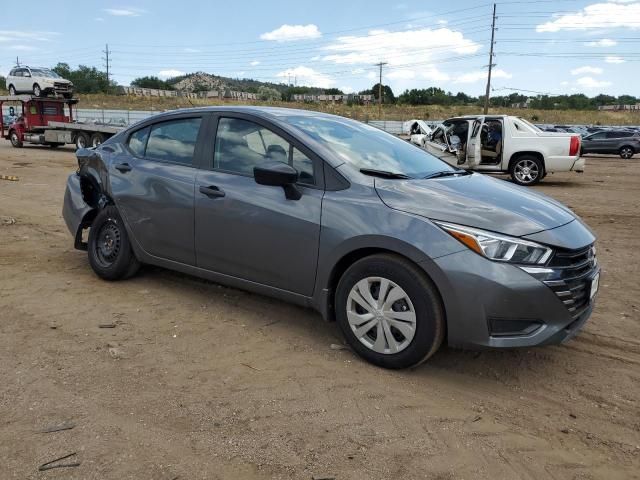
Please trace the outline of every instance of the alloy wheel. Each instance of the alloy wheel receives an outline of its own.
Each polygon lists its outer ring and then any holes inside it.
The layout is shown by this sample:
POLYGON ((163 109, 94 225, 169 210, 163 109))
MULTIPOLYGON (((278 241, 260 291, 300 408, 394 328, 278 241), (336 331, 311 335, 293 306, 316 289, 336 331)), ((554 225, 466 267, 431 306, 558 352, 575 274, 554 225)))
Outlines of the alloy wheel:
POLYGON ((620 152, 620 156, 624 159, 629 159, 634 155, 634 151, 629 147, 623 147, 620 152))
POLYGON ((537 163, 528 159, 524 159, 517 162, 515 166, 514 172, 516 177, 521 183, 526 184, 534 182, 539 177, 540 173, 539 168, 537 163))
POLYGON ((349 294, 346 307, 348 322, 354 334, 363 345, 380 354, 394 354, 403 350, 411 344, 416 332, 416 312, 409 296, 401 287, 392 281, 382 277, 367 277, 356 283, 352 288, 349 294))

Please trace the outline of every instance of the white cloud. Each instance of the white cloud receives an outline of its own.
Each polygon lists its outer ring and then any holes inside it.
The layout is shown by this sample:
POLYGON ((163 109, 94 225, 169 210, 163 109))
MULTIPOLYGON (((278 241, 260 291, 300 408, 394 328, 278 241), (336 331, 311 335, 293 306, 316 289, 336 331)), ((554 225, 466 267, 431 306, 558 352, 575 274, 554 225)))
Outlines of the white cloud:
POLYGON ((264 40, 276 41, 280 42, 300 40, 319 38, 322 34, 315 24, 301 25, 291 25, 285 24, 280 27, 272 31, 261 34, 260 38, 264 40))
POLYGON ((35 41, 48 42, 52 41, 53 37, 59 36, 60 32, 42 31, 24 31, 4 30, 0 30, 0 42, 15 42, 16 40, 25 41, 35 41))
POLYGON ((163 70, 159 72, 158 73, 158 77, 163 78, 170 78, 185 75, 185 72, 179 70, 173 69, 166 69, 168 70, 163 70))
POLYGON ((251 62, 250 63, 251 66, 256 66, 260 64, 262 62, 255 60, 251 62))
POLYGON ((613 64, 617 64, 624 63, 625 61, 622 57, 618 56, 608 56, 605 58, 605 62, 608 63, 613 64))
POLYGON ((292 68, 279 72, 276 76, 279 78, 285 78, 293 81, 294 77, 299 85, 306 85, 321 88, 327 88, 331 87, 335 84, 335 80, 328 75, 318 72, 312 68, 304 66, 297 66, 299 67, 292 68))
POLYGON ((182 50, 186 53, 198 53, 202 51, 199 49, 189 48, 185 48, 182 50))
MULTIPOLYGON (((454 78, 454 83, 475 83, 481 81, 486 81, 487 77, 487 70, 479 70, 477 71, 471 72, 460 75, 454 78)), ((492 72, 492 79, 508 79, 512 78, 512 74, 508 73, 501 69, 493 69, 492 72)))
MULTIPOLYGON (((432 28, 421 27, 402 31, 372 30, 363 35, 339 37, 331 44, 323 48, 327 53, 322 60, 345 65, 373 65, 381 61, 387 63, 383 71, 384 77, 392 80, 404 87, 407 81, 419 78, 435 81, 445 81, 449 79, 448 75, 439 71, 437 67, 440 59, 445 59, 454 55, 469 55, 477 53, 482 48, 480 44, 464 37, 463 33, 453 31, 447 28, 432 28)), ((378 72, 369 72, 366 78, 373 80, 378 78, 378 72)), ((351 72, 362 73, 359 68, 351 72)))
POLYGON ((32 51, 36 50, 36 47, 28 45, 12 45, 7 47, 8 49, 16 51, 32 51))
POLYGON ((560 85, 565 86, 569 85, 569 82, 567 81, 562 81, 560 84, 560 85))
POLYGON ((619 43, 616 41, 611 39, 603 38, 603 39, 596 41, 586 42, 585 45, 591 47, 612 47, 617 45, 619 43))
POLYGON ((356 90, 352 87, 350 86, 341 86, 340 89, 341 90, 346 93, 348 94, 350 93, 354 93, 355 91, 356 90))
POLYGON ((351 69, 351 74, 354 75, 360 75, 366 72, 365 71, 363 68, 357 68, 352 70, 351 69))
POLYGON ((442 25, 443 26, 448 24, 448 21, 443 19, 439 20, 437 22, 438 25, 442 25))
POLYGON ((95 17, 94 20, 98 22, 103 22, 106 20, 102 17, 95 17))
POLYGON ((111 8, 103 9, 103 11, 110 15, 114 16, 131 17, 137 17, 142 15, 146 11, 138 8, 127 7, 125 8, 111 8))
POLYGON ((621 28, 640 29, 640 3, 600 2, 585 7, 580 11, 574 13, 554 15, 551 20, 536 27, 536 31, 541 32, 555 32, 563 30, 583 30, 607 28, 621 28))
POLYGON ((600 81, 588 76, 586 77, 582 77, 576 80, 577 85, 585 89, 590 89, 607 87, 611 85, 611 82, 607 81, 600 81))
POLYGON ((603 73, 603 69, 599 67, 583 66, 584 67, 579 67, 571 70, 571 75, 596 74, 598 75, 603 73))

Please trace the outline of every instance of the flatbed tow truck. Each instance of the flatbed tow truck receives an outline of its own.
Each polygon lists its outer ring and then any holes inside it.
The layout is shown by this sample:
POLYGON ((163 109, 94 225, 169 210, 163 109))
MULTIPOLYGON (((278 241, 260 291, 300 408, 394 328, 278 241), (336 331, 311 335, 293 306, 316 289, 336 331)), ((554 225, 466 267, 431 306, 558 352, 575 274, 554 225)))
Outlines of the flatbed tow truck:
POLYGON ((47 145, 53 148, 67 144, 73 144, 78 148, 94 147, 99 145, 108 138, 119 132, 124 127, 77 122, 73 120, 74 106, 78 103, 78 99, 36 97, 31 95, 13 95, 11 96, 0 96, 0 112, 4 103, 9 103, 21 106, 21 114, 18 115, 18 119, 10 124, 3 123, 3 118, 0 114, 0 137, 10 140, 13 147, 20 148, 25 144, 47 145), (67 107, 68 115, 65 111, 65 106, 67 107))

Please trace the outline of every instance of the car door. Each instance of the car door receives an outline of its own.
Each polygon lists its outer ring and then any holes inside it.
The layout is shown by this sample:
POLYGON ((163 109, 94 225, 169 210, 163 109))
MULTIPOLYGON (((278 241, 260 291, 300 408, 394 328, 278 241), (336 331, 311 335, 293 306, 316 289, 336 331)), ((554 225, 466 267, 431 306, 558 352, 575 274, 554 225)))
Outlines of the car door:
POLYGON ((439 125, 433 132, 430 137, 425 140, 424 147, 426 151, 452 165, 457 165, 458 160, 455 154, 450 151, 446 133, 446 127, 443 125, 439 125))
POLYGON ((21 93, 29 89, 25 87, 25 83, 29 79, 25 78, 26 73, 26 69, 22 68, 18 68, 20 69, 16 69, 15 75, 14 86, 16 93, 21 93))
POLYGON ((319 242, 322 199, 324 194, 322 168, 322 160, 283 131, 264 120, 241 114, 227 114, 219 117, 208 141, 215 147, 208 169, 198 171, 196 182, 195 218, 195 242, 197 265, 201 268, 303 295, 310 296, 314 288, 319 242), (299 188, 302 194, 298 200, 287 199, 283 188, 256 184, 252 168, 269 159, 290 163, 300 174, 299 188))
POLYGON ((584 153, 600 153, 605 149, 605 145, 607 132, 598 132, 586 137, 583 141, 583 146, 582 148, 584 153))
POLYGON ((474 120, 469 131, 469 138, 467 142, 467 151, 466 162, 461 166, 468 168, 473 168, 478 165, 479 165, 482 159, 481 148, 481 138, 482 128, 484 124, 484 116, 474 120))
POLYGON ((194 190, 197 164, 202 155, 202 142, 198 137, 205 130, 203 124, 206 118, 202 115, 185 114, 180 116, 173 116, 142 127, 132 132, 124 142, 124 148, 115 155, 110 165, 109 178, 116 205, 130 228, 135 239, 145 252, 153 256, 195 266, 194 237, 194 190))

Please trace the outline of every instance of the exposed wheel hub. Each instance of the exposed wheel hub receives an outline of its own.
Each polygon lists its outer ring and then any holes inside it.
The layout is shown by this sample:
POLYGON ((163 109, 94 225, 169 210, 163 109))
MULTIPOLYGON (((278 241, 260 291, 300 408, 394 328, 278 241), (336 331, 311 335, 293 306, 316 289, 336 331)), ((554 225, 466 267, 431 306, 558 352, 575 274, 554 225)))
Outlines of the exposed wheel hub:
POLYGON ((121 242, 121 236, 120 231, 117 225, 113 223, 106 223, 100 230, 96 244, 96 249, 97 257, 104 266, 108 266, 116 260, 120 250, 121 242))

